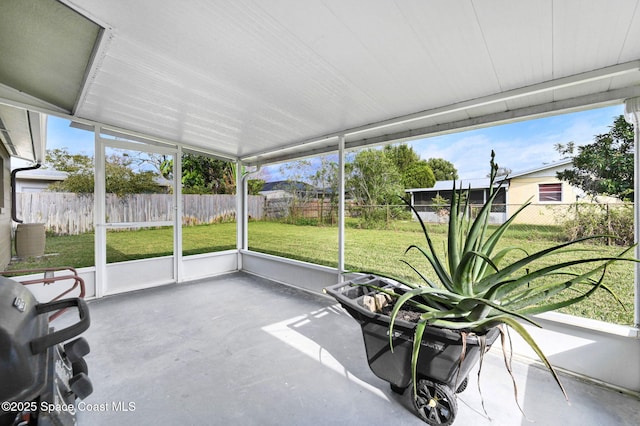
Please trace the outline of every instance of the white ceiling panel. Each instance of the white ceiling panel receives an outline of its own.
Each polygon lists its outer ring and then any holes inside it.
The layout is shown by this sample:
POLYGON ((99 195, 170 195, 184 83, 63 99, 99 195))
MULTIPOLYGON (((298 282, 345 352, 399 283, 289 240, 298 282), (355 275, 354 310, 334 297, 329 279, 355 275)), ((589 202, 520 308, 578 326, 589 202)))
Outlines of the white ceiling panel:
POLYGON ((634 60, 638 59, 638 39, 628 39, 629 33, 634 30, 633 24, 637 27, 638 21, 633 18, 639 3, 635 0, 621 0, 614 3, 605 1, 587 2, 579 0, 553 1, 553 37, 554 41, 553 48, 554 78, 576 74, 576 70, 590 70, 602 68, 615 63, 621 63, 620 58, 624 50, 634 60))
MULTIPOLYGON (((347 145, 352 147, 469 128, 620 101, 640 94, 640 0, 539 0, 479 0, 441 1, 407 0, 166 0, 160 3, 152 0, 66 0, 62 2, 106 30, 93 54, 76 106, 67 116, 79 122, 92 123, 197 148, 250 163, 268 162, 337 149, 337 135, 345 135, 347 145)), ((29 84, 16 88, 12 74, 0 79, 0 103, 63 115, 43 98, 26 96, 29 84)), ((52 48, 36 57, 60 59, 65 50, 52 48)), ((11 40, 20 35, 8 27, 0 29, 3 40, 11 40)), ((29 46, 8 43, 12 53, 29 50, 29 46)), ((54 79, 64 79, 64 74, 52 69, 54 79)))
POLYGON ((545 80, 551 80, 553 68, 553 0, 547 0, 526 2, 507 0, 473 2, 482 31, 482 35, 487 47, 487 51, 502 91, 522 87, 523 83, 532 84, 539 82, 541 77, 545 80))
POLYGON ((477 19, 473 2, 454 2, 444 1, 430 2, 429 6, 425 8, 425 2, 418 0, 397 2, 400 6, 423 49, 409 52, 399 45, 398 49, 407 54, 413 54, 424 58, 424 66, 419 74, 427 81, 434 90, 426 105, 430 107, 440 106, 435 93, 440 92, 439 88, 444 89, 445 95, 453 103, 483 96, 501 90, 482 35, 482 29, 477 19))
POLYGON ((627 29, 628 30, 620 53, 619 62, 623 63, 637 59, 638 51, 638 46, 640 38, 640 4, 636 3, 632 18, 627 29))

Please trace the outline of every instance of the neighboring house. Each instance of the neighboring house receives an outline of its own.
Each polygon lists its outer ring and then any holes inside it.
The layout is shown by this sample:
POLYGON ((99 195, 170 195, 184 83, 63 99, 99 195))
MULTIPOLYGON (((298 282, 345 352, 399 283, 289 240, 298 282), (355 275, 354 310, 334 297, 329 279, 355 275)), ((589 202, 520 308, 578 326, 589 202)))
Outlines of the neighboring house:
MULTIPOLYGON (((454 181, 437 181, 433 187, 429 188, 423 188, 407 189, 406 192, 411 196, 411 202, 419 213, 423 220, 430 222, 442 222, 448 220, 448 208, 454 186, 458 189, 469 190, 469 195, 471 205, 482 205, 489 198, 489 178, 479 178, 454 181), (443 204, 439 204, 434 201, 438 196, 445 200, 443 204)), ((496 223, 501 223, 506 220, 507 188, 507 184, 499 188, 499 192, 495 200, 491 215, 491 222, 496 223)), ((501 185, 494 183, 494 187, 497 188, 501 185)))
MULTIPOLYGON (((570 204, 580 201, 588 202, 591 200, 584 196, 584 191, 558 179, 555 173, 571 168, 572 160, 564 160, 521 172, 514 173, 508 176, 495 200, 491 215, 492 223, 501 223, 508 219, 521 205, 529 201, 531 205, 515 219, 517 223, 541 224, 552 224, 557 216, 566 210, 570 204)), ((448 201, 451 197, 453 181, 439 181, 431 188, 419 188, 405 190, 410 194, 412 203, 420 213, 422 218, 434 222, 442 221, 442 209, 435 206, 433 199, 439 195, 448 201)), ((456 188, 471 189, 470 202, 475 205, 481 204, 488 197, 489 189, 489 178, 464 180, 456 182, 456 188)), ((598 202, 619 202, 619 200, 609 197, 598 197, 598 202)))
POLYGON ((259 194, 263 195, 267 199, 292 198, 296 195, 300 198, 315 197, 319 191, 311 185, 303 182, 295 181, 275 181, 273 182, 266 182, 259 194))
POLYGON ((556 174, 572 167, 572 162, 570 159, 549 164, 533 169, 509 175, 508 203, 511 215, 520 206, 528 201, 532 203, 516 220, 517 223, 544 224, 553 224, 556 217, 566 211, 569 205, 584 197, 584 191, 556 178, 556 174))
POLYGON ((11 258, 12 238, 11 240, 13 220, 11 216, 12 206, 11 175, 11 158, 31 159, 35 162, 44 160, 46 127, 46 116, 36 113, 0 104, 0 270, 4 270, 9 263, 11 258))
MULTIPOLYGON (((49 169, 43 169, 41 168, 37 169, 20 171, 16 175, 16 193, 29 193, 46 191, 51 184, 65 180, 69 176, 68 172, 49 169)), ((170 193, 173 182, 162 177, 158 176, 153 180, 161 187, 165 193, 170 193)))
POLYGON ((62 181, 66 179, 69 173, 60 171, 40 168, 40 169, 27 170, 18 172, 15 177, 16 185, 16 192, 18 193, 41 192, 47 190, 48 186, 56 182, 62 181))

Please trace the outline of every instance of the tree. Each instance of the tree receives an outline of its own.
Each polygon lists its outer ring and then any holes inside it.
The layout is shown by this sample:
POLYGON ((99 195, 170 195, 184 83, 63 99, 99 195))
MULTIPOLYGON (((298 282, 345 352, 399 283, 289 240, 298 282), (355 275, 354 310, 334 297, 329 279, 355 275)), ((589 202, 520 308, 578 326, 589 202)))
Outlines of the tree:
MULTIPOLYGON (((62 171, 69 172, 68 177, 63 181, 49 185, 49 190, 59 192, 94 193, 94 175, 93 158, 85 155, 77 154, 71 154, 64 148, 47 151, 47 166, 62 171)), ((133 193, 158 193, 164 190, 155 182, 155 173, 148 171, 135 171, 132 167, 132 159, 123 156, 111 155, 105 159, 106 184, 106 192, 118 194, 120 196, 133 193)))
POLYGON ((384 153, 402 174, 402 170, 409 167, 416 162, 420 161, 420 157, 411 147, 406 144, 401 144, 397 145, 388 145, 384 147, 384 153))
MULTIPOLYGON (((182 166, 182 192, 186 194, 236 194, 236 165, 234 162, 217 159, 209 156, 189 153, 184 153, 181 160, 182 166)), ((173 160, 167 157, 163 157, 158 168, 165 179, 173 179, 173 160)), ((260 179, 248 179, 248 194, 253 195, 258 194, 264 184, 264 180, 260 179)))
POLYGON ((339 188, 338 175, 338 164, 327 156, 320 156, 320 163, 315 172, 311 177, 311 182, 318 191, 319 204, 320 210, 319 214, 321 222, 324 222, 326 216, 332 217, 334 209, 336 209, 338 204, 338 192, 339 188), (325 201, 327 198, 329 202, 329 211, 325 212, 325 201))
POLYGON ((309 174, 312 169, 310 160, 295 160, 282 164, 279 168, 280 174, 286 178, 286 182, 281 182, 277 188, 288 192, 291 197, 291 207, 294 208, 299 204, 305 204, 314 194, 314 187, 308 182, 312 179, 309 174))
POLYGON ((318 189, 321 197, 323 199, 328 196, 332 202, 337 201, 338 195, 338 164, 327 156, 321 156, 319 159, 319 164, 312 175, 310 176, 310 180, 314 186, 318 189))
MULTIPOLYGON (((512 169, 505 167, 498 167, 498 168, 495 172, 496 176, 499 177, 504 177, 508 176, 512 173, 512 169)), ((490 173, 485 176, 489 178, 491 175, 490 173)))
POLYGON ((132 168, 132 159, 122 156, 114 155, 108 156, 105 160, 105 188, 107 193, 111 193, 123 196, 128 194, 151 193, 161 193, 165 190, 156 182, 156 173, 149 170, 141 170, 137 171, 132 168))
POLYGON ((235 193, 235 174, 230 162, 216 159, 208 156, 186 153, 182 155, 182 193, 208 194, 206 193, 223 194, 235 193))
POLYGON ((89 156, 81 154, 71 154, 66 147, 62 148, 58 148, 50 150, 47 150, 44 168, 49 168, 70 173, 74 173, 84 171, 93 171, 93 158, 89 156))
POLYGON ((458 176, 457 171, 454 165, 450 162, 444 159, 440 158, 428 158, 427 163, 433 172, 436 181, 458 180, 458 176))
POLYGON ((354 158, 352 163, 346 163, 346 175, 345 184, 347 189, 360 205, 366 205, 368 206, 385 204, 397 202, 394 198, 402 193, 401 177, 393 162, 386 156, 384 151, 372 149, 368 149, 359 152, 354 158))
POLYGON ((260 191, 262 191, 263 185, 264 187, 265 181, 262 179, 249 179, 248 182, 247 188, 248 195, 259 195, 260 191))
POLYGON ((404 189, 413 188, 432 187, 435 182, 435 177, 430 167, 426 161, 420 159, 419 155, 409 146, 404 143, 399 145, 386 145, 383 151, 392 164, 394 164, 401 177, 401 183, 404 189))
POLYGON ((51 184, 48 186, 48 190, 55 192, 65 192, 85 194, 92 193, 94 192, 94 175, 92 171, 85 171, 81 172, 70 173, 66 179, 62 181, 51 184))
POLYGON ((424 159, 410 165, 402 174, 402 184, 405 189, 412 188, 428 188, 433 186, 436 181, 432 170, 424 159))
POLYGON ((628 200, 634 201, 634 133, 633 126, 625 121, 623 114, 614 119, 614 122, 609 132, 595 136, 594 142, 587 145, 576 147, 572 141, 566 144, 556 144, 556 150, 562 154, 572 159, 573 168, 557 173, 558 178, 584 190, 589 195, 608 195, 628 200))

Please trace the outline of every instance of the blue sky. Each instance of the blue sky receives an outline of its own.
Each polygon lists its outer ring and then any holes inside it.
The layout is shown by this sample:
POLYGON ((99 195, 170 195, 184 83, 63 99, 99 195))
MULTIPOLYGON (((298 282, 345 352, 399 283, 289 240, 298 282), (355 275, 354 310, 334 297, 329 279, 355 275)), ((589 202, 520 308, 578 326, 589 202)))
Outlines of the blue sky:
MULTIPOLYGON (((617 116, 623 113, 623 104, 610 107, 595 109, 568 114, 434 137, 408 142, 422 159, 443 158, 454 164, 461 179, 484 177, 488 172, 490 153, 492 149, 496 152, 496 162, 502 167, 508 168, 515 172, 525 171, 560 159, 560 155, 554 150, 554 144, 574 141, 578 146, 592 142, 595 135, 607 132, 617 116)), ((93 133, 68 127, 69 121, 49 116, 47 135, 48 139, 47 149, 68 148, 70 152, 92 156, 94 149, 93 133)), ((283 177, 279 174, 280 164, 264 168, 266 180, 276 180, 283 177)))
POLYGON ((93 156, 94 152, 94 133, 84 130, 69 127, 69 120, 49 116, 47 124, 47 149, 66 148, 72 153, 93 156))
MULTIPOLYGON (((624 112, 624 106, 620 104, 614 106, 491 127, 422 139, 407 142, 422 159, 442 158, 453 163, 457 170, 460 179, 484 178, 489 172, 489 165, 491 150, 495 151, 498 165, 509 169, 514 173, 530 170, 561 159, 560 155, 554 148, 555 144, 573 142, 577 145, 592 143, 595 135, 608 132, 615 118, 624 112)), ((282 165, 274 165, 263 168, 264 178, 268 181, 288 178, 281 171, 282 165)))
POLYGON ((565 144, 572 141, 578 146, 593 142, 595 135, 608 132, 615 118, 624 112, 624 105, 602 108, 498 126, 419 140, 409 143, 422 159, 443 158, 454 164, 461 179, 485 177, 489 171, 490 151, 494 149, 498 166, 510 168, 514 173, 536 168, 545 164, 562 159, 553 146, 558 143, 565 144))

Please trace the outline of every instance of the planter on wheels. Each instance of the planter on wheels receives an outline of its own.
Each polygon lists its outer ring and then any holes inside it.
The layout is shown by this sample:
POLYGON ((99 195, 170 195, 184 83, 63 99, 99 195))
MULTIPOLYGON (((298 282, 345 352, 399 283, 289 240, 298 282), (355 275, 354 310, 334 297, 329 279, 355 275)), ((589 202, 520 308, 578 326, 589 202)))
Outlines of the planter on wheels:
MULTIPOLYGON (((447 425, 452 424, 457 413, 456 392, 462 392, 466 387, 469 373, 480 358, 481 342, 477 335, 468 334, 464 344, 462 335, 459 331, 427 326, 423 336, 417 364, 417 394, 413 395, 414 406, 421 419, 430 425, 447 425)), ((325 289, 326 293, 334 297, 361 326, 368 363, 374 374, 389 383, 394 392, 403 393, 411 383, 411 364, 414 334, 416 323, 398 318, 394 321, 393 334, 393 352, 389 342, 389 332, 390 316, 380 313, 372 312, 364 306, 363 300, 366 295, 372 295, 377 292, 369 286, 392 288, 397 294, 407 290, 392 282, 376 276, 369 275, 357 279, 337 284, 325 289)), ((499 332, 495 327, 486 336, 487 349, 496 339, 499 332)))

